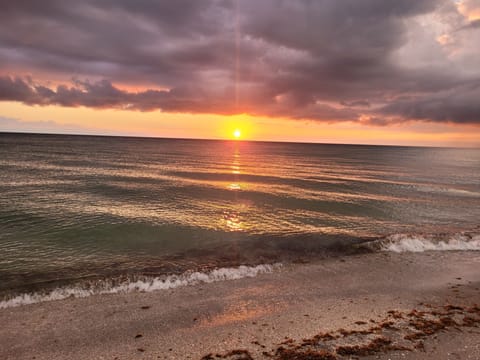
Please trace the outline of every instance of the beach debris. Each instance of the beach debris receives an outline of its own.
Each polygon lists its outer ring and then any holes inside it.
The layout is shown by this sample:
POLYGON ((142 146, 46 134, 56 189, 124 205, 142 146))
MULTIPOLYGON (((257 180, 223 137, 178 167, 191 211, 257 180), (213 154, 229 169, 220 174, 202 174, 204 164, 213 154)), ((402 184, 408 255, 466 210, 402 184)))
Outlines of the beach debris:
POLYGON ((330 352, 323 350, 311 350, 309 349, 305 351, 300 352, 295 349, 291 349, 280 347, 276 351, 275 356, 274 354, 274 359, 279 360, 335 360, 338 358, 330 352))
POLYGON ((141 338, 143 335, 141 334, 137 334, 135 337, 135 339, 141 338))
POLYGON ((397 346, 392 346, 392 341, 388 338, 382 336, 374 339, 368 343, 364 345, 340 346, 336 348, 336 352, 338 355, 345 356, 355 355, 356 356, 366 356, 375 354, 381 352, 385 352, 391 350, 404 350, 407 348, 401 348, 397 346))
POLYGON ((388 311, 389 316, 393 317, 395 319, 399 319, 403 318, 403 317, 402 313, 396 310, 392 310, 388 311))
POLYGON ((228 352, 224 354, 218 354, 214 355, 211 353, 206 355, 201 358, 201 360, 213 360, 218 359, 239 360, 255 360, 247 350, 236 349, 228 352))
MULTIPOLYGON (((389 310, 385 317, 378 320, 358 321, 352 323, 358 328, 354 329, 341 328, 337 330, 318 334, 310 338, 299 341, 286 337, 276 348, 269 352, 263 350, 261 359, 268 358, 275 360, 339 360, 367 356, 395 351, 425 351, 424 339, 435 338, 439 332, 454 329, 480 327, 480 307, 476 304, 468 306, 455 305, 450 303, 442 306, 434 306, 430 304, 423 304, 419 307, 408 312, 397 310, 389 310)), ((245 350, 233 350, 235 351, 221 355, 208 354, 201 360, 227 359, 232 360, 253 360, 252 355, 245 350)))
POLYGON ((143 306, 141 306, 142 311, 143 310, 146 310, 151 308, 151 306, 145 305, 143 306))
POLYGON ((279 344, 291 344, 295 342, 294 339, 286 337, 286 339, 279 344))
POLYGON ((266 346, 262 344, 257 340, 255 340, 251 342, 253 344, 258 346, 262 348, 266 348, 266 346))
POLYGON ((464 309, 464 308, 460 306, 456 306, 449 304, 448 304, 444 306, 444 309, 447 311, 458 310, 463 311, 464 309))
POLYGON ((414 346, 414 348, 418 350, 425 351, 425 349, 424 342, 422 341, 418 341, 414 346))

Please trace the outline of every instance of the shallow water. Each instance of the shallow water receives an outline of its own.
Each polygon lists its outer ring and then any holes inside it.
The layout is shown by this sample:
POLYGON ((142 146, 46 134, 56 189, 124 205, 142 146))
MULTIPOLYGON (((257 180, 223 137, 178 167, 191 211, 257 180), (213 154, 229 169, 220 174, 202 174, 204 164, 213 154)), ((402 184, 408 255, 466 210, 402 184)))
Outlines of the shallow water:
POLYGON ((302 144, 46 135, 0 134, 0 290, 37 286, 58 282, 112 276, 155 275, 201 268, 278 262, 328 251, 347 252, 348 245, 369 239, 401 233, 418 234, 454 233, 476 230, 480 216, 480 149, 462 149, 302 144))

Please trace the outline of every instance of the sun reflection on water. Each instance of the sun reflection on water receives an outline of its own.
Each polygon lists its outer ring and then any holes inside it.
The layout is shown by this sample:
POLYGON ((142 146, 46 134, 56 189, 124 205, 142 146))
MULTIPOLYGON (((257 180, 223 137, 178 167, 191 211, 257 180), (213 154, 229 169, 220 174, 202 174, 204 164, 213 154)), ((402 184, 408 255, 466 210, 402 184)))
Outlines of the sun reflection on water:
POLYGON ((240 166, 238 165, 233 164, 230 168, 231 168, 231 173, 237 175, 241 173, 240 170, 240 166))
MULTIPOLYGON (((235 204, 239 204, 239 200, 237 191, 242 190, 242 187, 239 181, 239 174, 241 173, 240 152, 239 148, 240 147, 236 146, 233 153, 233 158, 232 163, 230 166, 233 177, 233 181, 227 185, 227 189, 234 191, 234 196, 232 200, 235 204)), ((232 209, 228 209, 223 212, 223 217, 222 221, 225 227, 229 231, 236 232, 244 230, 244 225, 240 216, 238 212, 232 209)))
POLYGON ((227 230, 236 232, 238 231, 242 231, 243 229, 243 224, 237 212, 231 211, 224 211, 223 216, 223 222, 227 230))
POLYGON ((241 185, 237 183, 230 183, 227 187, 228 189, 233 190, 241 190, 241 185))
POLYGON ((237 176, 241 174, 240 152, 239 148, 240 147, 236 146, 233 155, 233 159, 232 163, 230 167, 232 175, 234 175, 234 181, 230 183, 227 187, 228 189, 233 190, 241 190, 242 188, 239 182, 239 177, 237 176))

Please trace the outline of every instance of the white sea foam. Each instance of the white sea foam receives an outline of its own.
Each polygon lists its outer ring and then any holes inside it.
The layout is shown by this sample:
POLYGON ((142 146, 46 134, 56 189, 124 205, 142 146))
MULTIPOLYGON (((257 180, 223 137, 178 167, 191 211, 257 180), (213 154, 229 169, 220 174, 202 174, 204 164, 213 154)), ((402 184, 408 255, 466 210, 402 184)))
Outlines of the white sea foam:
POLYGON ((379 242, 380 250, 399 253, 406 252, 442 251, 480 251, 480 235, 476 234, 458 233, 446 236, 448 235, 422 235, 400 234, 391 235, 379 242))
POLYGON ((266 273, 270 273, 282 266, 281 264, 274 264, 272 265, 265 264, 254 266, 241 266, 233 268, 221 268, 213 270, 209 272, 189 272, 179 275, 172 275, 161 277, 154 277, 135 280, 113 285, 110 281, 105 281, 97 283, 93 286, 86 287, 78 286, 70 286, 57 288, 47 293, 42 293, 22 294, 6 300, 0 301, 0 309, 5 308, 42 302, 65 299, 71 297, 79 298, 86 297, 97 294, 102 294, 125 293, 139 291, 149 292, 159 290, 165 290, 184 286, 245 278, 254 277, 260 274, 266 273))

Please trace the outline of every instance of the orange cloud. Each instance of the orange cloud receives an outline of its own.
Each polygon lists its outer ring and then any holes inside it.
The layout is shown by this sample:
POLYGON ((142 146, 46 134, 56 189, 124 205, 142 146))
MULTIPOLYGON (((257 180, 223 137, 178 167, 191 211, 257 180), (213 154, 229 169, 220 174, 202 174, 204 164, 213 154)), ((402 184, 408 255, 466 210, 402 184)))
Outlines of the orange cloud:
POLYGON ((474 0, 462 0, 457 5, 460 12, 470 21, 480 19, 480 4, 478 1, 474 0))

